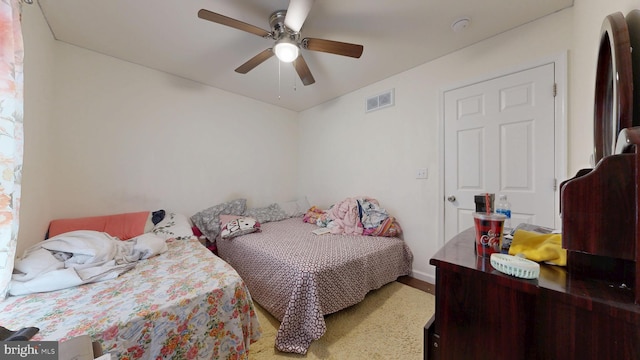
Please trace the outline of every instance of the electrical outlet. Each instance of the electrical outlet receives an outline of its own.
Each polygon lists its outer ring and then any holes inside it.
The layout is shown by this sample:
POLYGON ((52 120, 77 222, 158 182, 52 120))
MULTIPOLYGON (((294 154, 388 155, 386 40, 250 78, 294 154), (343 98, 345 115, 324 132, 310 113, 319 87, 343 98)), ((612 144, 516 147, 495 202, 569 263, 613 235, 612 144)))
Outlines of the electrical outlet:
POLYGON ((428 177, 428 169, 426 168, 420 168, 416 170, 416 179, 427 179, 428 177))

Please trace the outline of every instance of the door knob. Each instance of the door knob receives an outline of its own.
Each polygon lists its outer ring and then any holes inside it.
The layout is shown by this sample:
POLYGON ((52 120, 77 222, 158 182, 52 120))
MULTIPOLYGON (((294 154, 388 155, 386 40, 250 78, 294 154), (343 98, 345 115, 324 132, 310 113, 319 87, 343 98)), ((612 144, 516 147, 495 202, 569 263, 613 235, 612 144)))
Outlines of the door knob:
POLYGON ((453 195, 451 195, 447 197, 447 200, 450 202, 454 202, 456 201, 456 197, 453 195))

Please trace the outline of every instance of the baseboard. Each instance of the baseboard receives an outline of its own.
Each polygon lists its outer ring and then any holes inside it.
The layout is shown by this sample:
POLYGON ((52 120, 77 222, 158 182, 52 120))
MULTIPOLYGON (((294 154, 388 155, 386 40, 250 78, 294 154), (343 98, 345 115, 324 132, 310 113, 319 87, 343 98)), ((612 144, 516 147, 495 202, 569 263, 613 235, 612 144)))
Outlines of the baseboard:
POLYGON ((416 270, 417 269, 412 269, 411 273, 408 275, 410 276, 417 279, 424 281, 428 283, 434 284, 436 283, 435 274, 435 268, 433 268, 433 273, 429 272, 425 272, 416 270))
POLYGON ((397 279, 397 281, 404 284, 426 292, 435 295, 435 285, 418 279, 410 276, 402 276, 397 279))

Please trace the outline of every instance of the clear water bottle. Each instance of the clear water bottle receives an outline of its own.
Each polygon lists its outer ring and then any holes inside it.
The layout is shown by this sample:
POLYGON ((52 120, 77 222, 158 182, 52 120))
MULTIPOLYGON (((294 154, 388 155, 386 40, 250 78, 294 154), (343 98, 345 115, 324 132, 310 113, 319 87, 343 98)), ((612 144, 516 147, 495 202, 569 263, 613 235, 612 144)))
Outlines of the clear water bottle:
POLYGON ((512 230, 511 221, 511 205, 507 199, 507 196, 503 194, 499 196, 499 200, 495 212, 501 214, 505 215, 506 217, 504 225, 504 233, 508 233, 512 230))

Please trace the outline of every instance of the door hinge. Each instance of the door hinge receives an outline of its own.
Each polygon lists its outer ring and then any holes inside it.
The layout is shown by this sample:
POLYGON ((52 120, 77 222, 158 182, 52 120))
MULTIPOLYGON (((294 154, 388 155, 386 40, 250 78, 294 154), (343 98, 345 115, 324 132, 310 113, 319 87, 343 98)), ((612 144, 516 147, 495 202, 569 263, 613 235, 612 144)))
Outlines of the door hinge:
POLYGON ((557 95, 557 83, 554 83, 553 86, 552 91, 554 99, 557 95))
POLYGON ((553 180, 553 190, 556 191, 557 191, 557 180, 555 177, 553 180))

